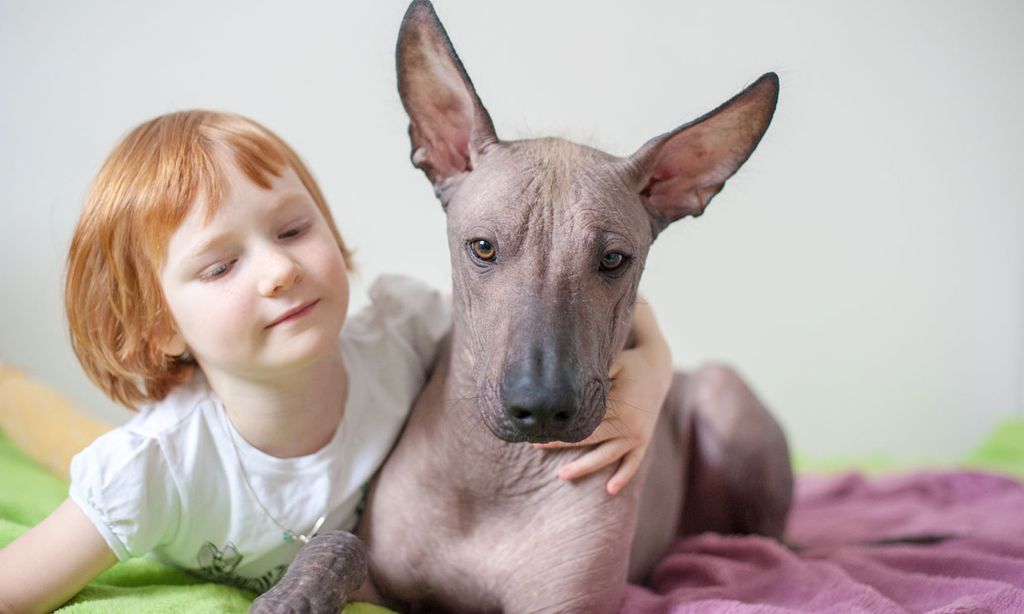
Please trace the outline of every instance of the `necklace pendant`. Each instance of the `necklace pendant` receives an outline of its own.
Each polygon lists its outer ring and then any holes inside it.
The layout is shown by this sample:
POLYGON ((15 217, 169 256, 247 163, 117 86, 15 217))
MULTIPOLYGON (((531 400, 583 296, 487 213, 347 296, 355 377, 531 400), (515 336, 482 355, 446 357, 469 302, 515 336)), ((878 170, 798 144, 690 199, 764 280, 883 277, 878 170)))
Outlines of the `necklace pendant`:
POLYGON ((303 534, 298 534, 290 530, 286 530, 283 534, 284 541, 289 542, 297 541, 301 542, 305 544, 309 542, 310 538, 303 534))
MULTIPOLYGON (((283 538, 285 542, 299 541, 306 545, 312 538, 316 536, 318 532, 323 525, 326 519, 326 514, 318 518, 308 536, 305 534, 299 534, 289 529, 284 529, 283 538)), ((276 523, 277 521, 271 517, 276 523)))

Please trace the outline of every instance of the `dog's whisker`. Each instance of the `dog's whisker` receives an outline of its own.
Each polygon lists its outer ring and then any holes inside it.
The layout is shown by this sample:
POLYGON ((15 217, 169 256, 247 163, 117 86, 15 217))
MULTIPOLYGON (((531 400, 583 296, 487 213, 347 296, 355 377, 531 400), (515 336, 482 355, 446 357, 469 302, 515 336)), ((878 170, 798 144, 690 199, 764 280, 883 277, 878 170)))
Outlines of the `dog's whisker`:
POLYGON ((626 401, 621 399, 609 397, 609 402, 614 403, 618 406, 621 405, 629 408, 633 410, 645 413, 656 413, 660 412, 660 408, 654 408, 644 407, 629 403, 626 401))

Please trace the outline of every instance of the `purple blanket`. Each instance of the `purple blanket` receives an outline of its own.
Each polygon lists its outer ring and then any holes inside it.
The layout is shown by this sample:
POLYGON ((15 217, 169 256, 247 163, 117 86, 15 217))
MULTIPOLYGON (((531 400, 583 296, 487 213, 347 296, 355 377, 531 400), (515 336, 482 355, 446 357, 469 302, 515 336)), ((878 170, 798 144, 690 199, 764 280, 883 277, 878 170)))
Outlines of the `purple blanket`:
POLYGON ((857 475, 827 478, 804 477, 798 481, 796 501, 786 538, 798 547, 794 551, 766 538, 703 534, 678 541, 655 571, 650 587, 629 586, 622 612, 634 614, 677 613, 841 613, 860 612, 883 613, 926 612, 957 613, 1024 612, 1024 484, 1005 477, 966 471, 867 479, 857 475), (920 536, 922 543, 891 542, 920 536))

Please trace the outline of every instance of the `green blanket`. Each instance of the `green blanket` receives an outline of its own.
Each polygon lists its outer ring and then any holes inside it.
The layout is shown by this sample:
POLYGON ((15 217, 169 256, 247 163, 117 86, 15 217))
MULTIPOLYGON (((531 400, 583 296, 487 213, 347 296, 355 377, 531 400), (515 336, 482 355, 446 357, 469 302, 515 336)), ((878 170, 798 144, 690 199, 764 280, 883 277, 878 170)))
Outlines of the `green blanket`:
MULTIPOLYGON (((107 614, 130 613, 245 613, 256 595, 244 590, 205 581, 179 570, 148 559, 141 558, 119 563, 95 579, 72 600, 58 611, 62 613, 100 613, 107 614)), ((30 527, 39 522, 67 497, 68 484, 31 460, 0 433, 0 492, 0 547, 5 546, 30 527)), ((391 612, 385 609, 366 604, 353 604, 345 609, 346 614, 374 614, 391 612)))
MULTIPOLYGON (((243 590, 207 582, 180 571, 147 559, 137 559, 118 564, 94 580, 77 596, 58 611, 72 613, 203 612, 230 613, 247 611, 254 594, 243 590)), ((0 546, 4 546, 55 509, 66 496, 68 485, 29 459, 0 433, 0 520, 0 546)), ((965 459, 964 465, 1024 477, 1024 421, 1012 421, 1003 424, 981 447, 965 459)), ((367 614, 389 612, 363 603, 346 607, 346 614, 367 614)), ((892 464, 871 463, 874 469, 896 469, 892 464)), ((801 469, 822 468, 814 464, 800 463, 801 469)))

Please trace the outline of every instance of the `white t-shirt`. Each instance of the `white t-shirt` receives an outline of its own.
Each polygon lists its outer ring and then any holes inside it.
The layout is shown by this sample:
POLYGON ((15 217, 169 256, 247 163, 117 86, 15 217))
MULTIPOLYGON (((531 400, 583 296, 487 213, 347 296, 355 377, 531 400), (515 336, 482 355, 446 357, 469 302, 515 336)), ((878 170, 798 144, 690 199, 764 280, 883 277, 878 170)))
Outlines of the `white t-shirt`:
POLYGON ((102 436, 72 459, 70 496, 93 522, 119 560, 148 554, 207 578, 262 592, 278 581, 302 544, 296 540, 286 541, 281 525, 298 533, 308 533, 321 515, 327 515, 324 529, 354 529, 367 483, 389 453, 436 357, 439 343, 451 327, 450 307, 440 294, 409 278, 390 276, 377 280, 370 289, 371 305, 348 320, 338 340, 349 377, 345 414, 331 441, 318 452, 298 458, 275 458, 248 444, 231 425, 221 403, 198 370, 191 382, 176 389, 163 400, 144 409, 129 422, 102 436))

